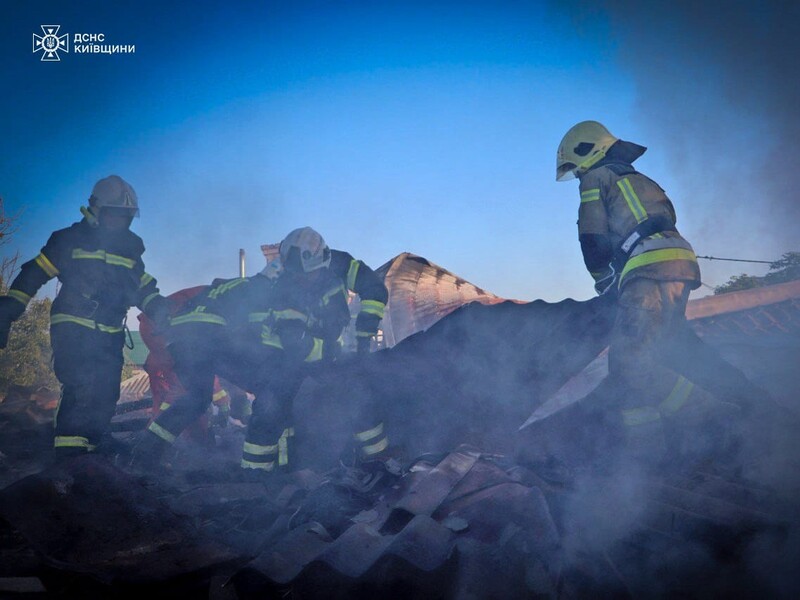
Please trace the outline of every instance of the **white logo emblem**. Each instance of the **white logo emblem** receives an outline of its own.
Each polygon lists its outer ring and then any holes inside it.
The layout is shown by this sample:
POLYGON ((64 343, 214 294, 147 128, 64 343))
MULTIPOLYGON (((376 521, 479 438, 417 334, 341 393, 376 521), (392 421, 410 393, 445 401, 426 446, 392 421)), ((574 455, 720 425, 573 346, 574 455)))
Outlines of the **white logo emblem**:
POLYGON ((60 61, 59 51, 69 52, 69 34, 58 35, 60 25, 42 25, 41 28, 44 35, 40 36, 33 33, 33 53, 43 51, 41 61, 60 61))

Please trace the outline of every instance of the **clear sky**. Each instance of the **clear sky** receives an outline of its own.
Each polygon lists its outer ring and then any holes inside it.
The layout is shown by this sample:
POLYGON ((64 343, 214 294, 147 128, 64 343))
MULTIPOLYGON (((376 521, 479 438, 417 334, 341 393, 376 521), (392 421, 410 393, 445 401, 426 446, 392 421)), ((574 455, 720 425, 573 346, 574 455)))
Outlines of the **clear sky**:
MULTIPOLYGON (((165 293, 237 273, 238 248, 247 250, 249 275, 262 267, 259 244, 279 241, 290 229, 310 224, 335 248, 347 250, 375 268, 402 251, 414 252, 503 297, 529 299, 589 298, 594 292, 577 244, 577 182, 555 182, 555 150, 564 132, 583 119, 602 120, 616 135, 650 147, 637 166, 665 188, 677 207, 679 228, 700 254, 772 260, 800 247, 798 228, 798 55, 798 3, 695 3, 676 1, 655 10, 646 2, 253 2, 25 2, 2 0, 0 51, 0 192, 10 213, 21 212, 17 235, 2 251, 32 258, 51 232, 75 221, 96 180, 114 172, 131 182, 140 197, 141 216, 132 227, 146 242, 145 263, 165 293), (45 24, 59 24, 70 37, 70 51, 57 62, 42 62, 32 51, 32 37, 45 24), (104 33, 106 44, 135 44, 135 54, 74 54, 74 33, 104 33)), ((701 262, 705 283, 714 286, 739 273, 764 274, 762 266, 701 262)))

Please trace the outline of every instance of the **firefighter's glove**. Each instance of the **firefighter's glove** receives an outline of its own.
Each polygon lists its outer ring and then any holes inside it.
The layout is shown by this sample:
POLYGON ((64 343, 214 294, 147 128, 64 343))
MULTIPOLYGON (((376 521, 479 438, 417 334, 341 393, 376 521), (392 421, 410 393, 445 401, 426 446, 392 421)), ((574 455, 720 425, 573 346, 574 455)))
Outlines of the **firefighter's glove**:
POLYGON ((368 354, 371 349, 371 337, 357 337, 357 354, 368 354))
POLYGON ((617 274, 613 269, 604 277, 596 281, 594 286, 598 295, 616 294, 618 290, 618 281, 617 274))

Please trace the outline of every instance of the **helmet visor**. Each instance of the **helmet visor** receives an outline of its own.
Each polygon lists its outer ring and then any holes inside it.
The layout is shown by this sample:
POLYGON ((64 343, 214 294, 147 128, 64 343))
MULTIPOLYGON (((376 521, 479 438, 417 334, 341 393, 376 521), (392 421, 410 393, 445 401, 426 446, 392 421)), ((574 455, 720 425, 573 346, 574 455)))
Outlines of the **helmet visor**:
POLYGON ((557 166, 556 181, 566 181, 572 179, 576 177, 575 171, 577 170, 577 164, 570 162, 564 162, 557 166))

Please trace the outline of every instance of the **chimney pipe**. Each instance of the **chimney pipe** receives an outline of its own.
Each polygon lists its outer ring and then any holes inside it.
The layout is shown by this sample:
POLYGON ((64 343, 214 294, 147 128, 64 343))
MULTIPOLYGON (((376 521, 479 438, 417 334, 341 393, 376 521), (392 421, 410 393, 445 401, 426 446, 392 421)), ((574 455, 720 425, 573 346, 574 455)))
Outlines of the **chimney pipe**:
POLYGON ((244 278, 245 276, 245 250, 240 248, 239 253, 239 277, 244 278))

